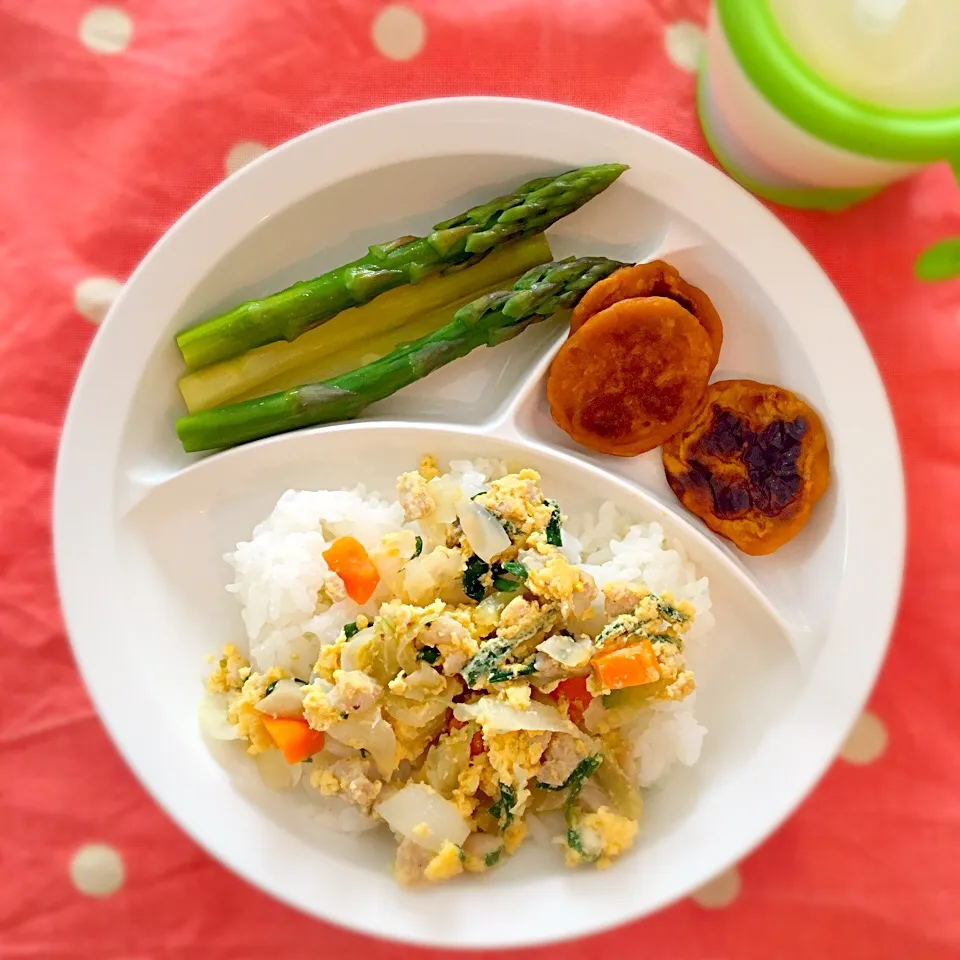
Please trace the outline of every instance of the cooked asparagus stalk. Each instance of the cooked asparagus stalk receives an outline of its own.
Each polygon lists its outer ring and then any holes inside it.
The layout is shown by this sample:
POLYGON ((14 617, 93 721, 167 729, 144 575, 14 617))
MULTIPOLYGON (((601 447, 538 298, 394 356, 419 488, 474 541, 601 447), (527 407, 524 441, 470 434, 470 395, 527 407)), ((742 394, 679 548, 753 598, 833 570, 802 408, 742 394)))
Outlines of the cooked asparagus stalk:
MULTIPOLYGON (((245 399, 244 395, 261 396, 299 384, 325 379, 332 374, 296 379, 270 389, 257 389, 262 383, 282 379, 302 368, 322 365, 354 345, 360 345, 389 331, 403 327, 426 313, 456 303, 458 307, 492 289, 500 289, 534 266, 552 260, 551 252, 544 234, 539 234, 501 245, 481 262, 443 275, 432 277, 416 285, 408 285, 389 291, 371 302, 345 311, 322 325, 306 332, 291 342, 279 341, 263 345, 238 356, 189 373, 180 380, 178 386, 190 413, 245 399)), ((454 310, 450 310, 434 328, 445 324, 454 310)), ((399 331, 395 343, 408 339, 399 331)), ((352 363, 339 371, 351 369, 358 364, 352 363)))
POLYGON ((182 445, 187 452, 221 448, 312 425, 352 419, 371 404, 386 397, 478 347, 501 344, 560 309, 573 307, 591 286, 624 265, 599 256, 553 262, 530 269, 510 290, 499 291, 480 297, 458 310, 450 323, 432 333, 401 346, 379 360, 323 382, 302 386, 268 396, 181 417, 175 426, 182 445))
POLYGON ((426 277, 460 265, 476 262, 501 243, 541 232, 603 191, 627 168, 621 164, 605 164, 573 170, 556 177, 533 180, 510 194, 473 208, 459 216, 436 225, 428 237, 403 237, 385 244, 372 246, 363 258, 260 300, 251 300, 179 334, 175 339, 188 367, 195 369, 240 355, 253 348, 279 340, 291 340, 346 309, 369 302, 383 292, 404 284, 415 284, 426 277))
POLYGON ((355 340, 340 350, 322 356, 277 376, 238 396, 229 398, 225 403, 231 403, 265 396, 301 385, 326 380, 357 368, 385 356, 402 344, 429 334, 447 324, 458 309, 481 296, 502 289, 519 279, 516 273, 499 283, 475 290, 471 296, 466 296, 423 314, 401 326, 361 340, 355 340))

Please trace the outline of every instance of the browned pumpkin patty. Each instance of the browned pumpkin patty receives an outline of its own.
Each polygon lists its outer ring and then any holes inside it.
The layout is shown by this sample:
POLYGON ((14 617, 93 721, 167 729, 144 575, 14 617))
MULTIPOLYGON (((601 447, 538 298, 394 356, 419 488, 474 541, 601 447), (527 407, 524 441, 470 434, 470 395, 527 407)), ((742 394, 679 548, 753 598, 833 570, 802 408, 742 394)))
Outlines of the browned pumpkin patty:
POLYGON ((808 521, 814 506, 828 487, 831 463, 821 418, 808 404, 786 389, 749 380, 730 380, 711 383, 696 414, 685 428, 664 445, 662 455, 667 481, 683 505, 703 520, 710 529, 733 542, 743 552, 753 555, 770 554, 795 536, 808 521))
POLYGON ((704 393, 712 365, 713 351, 709 337, 697 318, 670 298, 647 297, 620 301, 597 314, 566 340, 551 365, 548 381, 548 397, 554 421, 576 441, 598 452, 621 456, 633 456, 655 448, 688 423, 704 393))
POLYGON ((573 312, 571 319, 571 332, 576 332, 588 319, 618 302, 629 299, 656 296, 672 299, 694 315, 706 329, 713 346, 713 369, 717 364, 723 340, 723 327, 721 319, 712 302, 704 291, 686 282, 675 268, 666 262, 658 260, 622 268, 589 289, 573 312))

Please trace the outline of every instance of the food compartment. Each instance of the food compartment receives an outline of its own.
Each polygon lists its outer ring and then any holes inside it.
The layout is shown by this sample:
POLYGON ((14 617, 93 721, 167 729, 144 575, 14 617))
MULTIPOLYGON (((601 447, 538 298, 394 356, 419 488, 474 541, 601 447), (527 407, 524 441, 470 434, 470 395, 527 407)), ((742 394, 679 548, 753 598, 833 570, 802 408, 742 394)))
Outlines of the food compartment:
MULTIPOLYGON (((199 457, 183 452, 173 428, 176 417, 186 412, 176 384, 186 370, 172 341, 176 332, 250 298, 264 296, 362 256, 369 246, 403 236, 429 232, 432 225, 535 177, 562 172, 555 160, 490 155, 441 157, 391 165, 343 180, 267 217, 212 267, 184 296, 148 359, 131 405, 123 440, 119 482, 137 487, 173 474, 199 457)), ((558 316, 532 326, 519 337, 492 350, 481 348, 366 409, 360 419, 410 419, 477 424, 489 419, 526 375, 563 323, 558 316)), ((642 258, 661 243, 670 223, 665 208, 647 195, 620 183, 554 225, 546 234, 555 258, 578 254, 603 254, 626 260, 642 258)))
MULTIPOLYGON (((789 712, 801 688, 802 675, 781 624, 726 558, 682 519, 662 509, 654 499, 591 466, 501 437, 436 426, 394 424, 349 425, 290 435, 209 458, 152 489, 117 523, 116 537, 123 561, 123 581, 110 586, 129 621, 138 624, 136 642, 117 644, 117 675, 139 675, 148 670, 165 696, 154 708, 162 712, 169 745, 198 782, 236 783, 240 802, 256 805, 274 824, 305 842, 303 857, 320 848, 339 858, 379 872, 389 863, 393 844, 385 830, 364 836, 358 845, 311 805, 305 789, 267 790, 234 744, 216 744, 212 755, 197 733, 197 709, 203 694, 202 678, 210 669, 204 657, 227 643, 245 644, 239 606, 224 588, 231 575, 221 556, 247 537, 286 489, 352 488, 358 481, 390 498, 397 474, 414 466, 422 452, 430 451, 440 460, 485 457, 504 459, 509 469, 530 466, 541 472, 544 492, 556 497, 568 517, 596 511, 602 501, 611 500, 629 522, 660 522, 671 545, 679 545, 710 584, 715 624, 691 662, 698 676, 696 718, 709 732, 700 762, 691 770, 678 766, 668 776, 669 790, 654 789, 647 796, 643 838, 627 859, 650 871, 669 846, 680 842, 687 826, 708 831, 717 813, 702 798, 714 784, 731 790, 763 744, 767 731, 789 712)), ((548 870, 563 875, 566 883, 593 884, 592 871, 566 872, 554 851, 530 845, 499 877, 508 882, 548 870)))
MULTIPOLYGON (((578 443, 558 427, 551 416, 546 391, 550 362, 547 357, 538 368, 539 377, 516 400, 515 406, 506 414, 522 437, 564 450, 643 487, 669 508, 683 514, 757 582, 797 637, 798 654, 805 663, 814 659, 838 599, 837 589, 843 565, 845 533, 842 479, 834 469, 826 494, 815 507, 809 522, 794 539, 768 557, 750 557, 707 529, 704 523, 681 507, 666 481, 659 448, 631 458, 600 454, 578 443)), ((824 405, 821 389, 815 373, 783 313, 748 268, 683 220, 671 225, 660 248, 651 253, 650 259, 664 259, 676 268, 685 280, 707 292, 723 321, 724 339, 718 364, 710 381, 743 378, 782 385, 821 410, 824 405)), ((830 423, 825 421, 829 444, 830 423)), ((559 337, 554 350, 563 342, 559 337)))

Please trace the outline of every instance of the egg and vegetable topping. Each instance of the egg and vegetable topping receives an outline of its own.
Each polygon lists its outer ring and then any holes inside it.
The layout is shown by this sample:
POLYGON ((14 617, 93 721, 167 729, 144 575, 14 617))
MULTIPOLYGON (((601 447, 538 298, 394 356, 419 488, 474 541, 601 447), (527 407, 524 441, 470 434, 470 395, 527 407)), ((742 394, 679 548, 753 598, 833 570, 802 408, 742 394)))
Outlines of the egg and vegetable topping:
POLYGON ((519 849, 528 834, 528 818, 550 818, 563 823, 555 839, 569 867, 590 863, 602 869, 634 844, 642 809, 630 723, 659 703, 683 700, 694 691, 694 678, 685 661, 684 639, 695 618, 694 606, 665 592, 653 593, 638 579, 595 579, 568 545, 560 504, 543 494, 539 473, 528 468, 487 480, 478 492, 463 491, 426 456, 417 471, 400 475, 396 488, 403 521, 372 543, 343 533, 326 544, 316 608, 322 612, 348 605, 369 610, 342 626, 335 641, 322 646, 308 673, 293 660, 260 672, 233 646, 226 646, 206 685, 222 704, 231 733, 252 756, 277 751, 321 796, 342 798, 364 817, 387 824, 398 840, 394 872, 401 883, 435 882, 495 868, 519 849))

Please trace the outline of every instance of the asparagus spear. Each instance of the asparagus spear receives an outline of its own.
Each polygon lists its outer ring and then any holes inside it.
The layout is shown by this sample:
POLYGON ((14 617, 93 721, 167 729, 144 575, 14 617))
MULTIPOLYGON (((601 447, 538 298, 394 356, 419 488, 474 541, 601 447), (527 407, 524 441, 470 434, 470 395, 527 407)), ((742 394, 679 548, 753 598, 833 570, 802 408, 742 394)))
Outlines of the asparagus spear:
MULTIPOLYGON (((545 235, 539 234, 501 245, 480 263, 389 291, 369 303, 346 310, 291 342, 279 341, 263 345, 239 356, 187 373, 178 384, 189 413, 247 399, 241 395, 262 396, 297 385, 327 378, 330 374, 294 379, 269 389, 257 389, 265 382, 288 376, 294 371, 324 358, 334 358, 351 345, 363 343, 389 330, 399 328, 431 311, 456 303, 457 307, 491 290, 502 289, 532 267, 553 260, 545 235)), ((385 353, 397 343, 410 339, 398 331, 397 337, 385 353)), ((449 321, 453 308, 435 325, 434 329, 449 321)), ((352 369, 355 363, 342 368, 336 372, 352 369)))
POLYGON ((261 300, 251 300, 179 334, 175 340, 189 368, 195 369, 240 355, 253 348, 279 340, 291 340, 343 310, 369 302, 383 292, 457 266, 477 262, 500 243, 541 232, 603 191, 627 168, 622 164, 605 164, 573 170, 556 177, 533 180, 509 194, 473 208, 459 216, 438 224, 427 237, 406 236, 385 244, 372 246, 364 257, 314 279, 299 283, 261 300))
POLYGON ((249 401, 187 415, 177 421, 176 428, 183 447, 188 452, 225 447, 308 426, 354 418, 367 407, 480 346, 495 346, 516 336, 531 324, 541 321, 559 309, 574 307, 592 285, 624 265, 619 262, 596 256, 577 259, 570 258, 532 268, 520 278, 511 290, 497 291, 478 298, 457 311, 450 323, 430 334, 400 346, 385 357, 337 377, 249 401))

